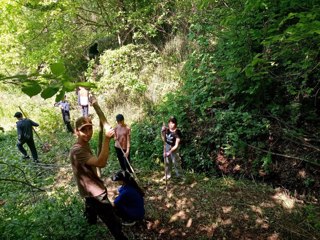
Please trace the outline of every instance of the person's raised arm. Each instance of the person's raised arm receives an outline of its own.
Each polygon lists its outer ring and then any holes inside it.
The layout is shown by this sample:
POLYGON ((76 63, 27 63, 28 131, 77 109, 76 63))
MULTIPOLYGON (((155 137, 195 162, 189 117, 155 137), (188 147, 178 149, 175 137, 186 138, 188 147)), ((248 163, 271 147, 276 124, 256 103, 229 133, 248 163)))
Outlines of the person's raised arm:
POLYGON ((97 167, 101 167, 101 168, 106 166, 109 155, 109 147, 110 141, 114 134, 114 130, 111 127, 109 130, 105 132, 105 135, 101 151, 98 157, 92 156, 86 163, 89 165, 97 167))
POLYGON ((114 136, 114 129, 108 124, 105 116, 97 102, 96 98, 92 95, 91 94, 90 101, 96 112, 99 117, 100 121, 104 127, 105 133, 105 137, 103 140, 101 151, 98 157, 94 157, 90 158, 87 162, 87 164, 98 167, 104 167, 106 166, 109 155, 109 146, 111 138, 114 136))

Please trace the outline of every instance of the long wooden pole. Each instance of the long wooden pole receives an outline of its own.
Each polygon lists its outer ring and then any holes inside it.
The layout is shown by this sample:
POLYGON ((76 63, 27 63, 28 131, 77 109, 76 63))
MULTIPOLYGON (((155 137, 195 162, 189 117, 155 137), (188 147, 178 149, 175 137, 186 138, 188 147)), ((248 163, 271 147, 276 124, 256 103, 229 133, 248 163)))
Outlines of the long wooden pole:
MULTIPOLYGON (((112 127, 107 123, 107 120, 97 101, 93 94, 90 98, 90 101, 97 114, 99 117, 100 121, 106 131, 112 127)), ((129 165, 130 169, 132 172, 136 180, 138 180, 136 175, 130 163, 126 157, 124 156, 126 160, 128 165, 129 165)), ((124 155, 124 153, 122 149, 120 146, 120 148, 124 155)))
MULTIPOLYGON (((111 127, 108 123, 106 118, 97 101, 97 100, 94 95, 91 94, 90 98, 90 102, 95 110, 100 120, 99 125, 100 126, 99 135, 98 153, 98 155, 100 154, 102 146, 103 136, 102 138, 103 133, 103 130, 108 131, 111 127)), ((97 173, 100 178, 101 176, 101 168, 97 168, 97 173)))
MULTIPOLYGON (((166 126, 164 120, 163 122, 161 132, 161 136, 163 141, 164 147, 164 151, 166 148, 166 144, 165 137, 166 139, 166 134, 165 130, 164 130, 166 126)), ((166 192, 168 191, 167 178, 167 170, 166 172, 167 162, 168 160, 166 156, 163 156, 164 162, 164 166, 165 178, 166 192)))

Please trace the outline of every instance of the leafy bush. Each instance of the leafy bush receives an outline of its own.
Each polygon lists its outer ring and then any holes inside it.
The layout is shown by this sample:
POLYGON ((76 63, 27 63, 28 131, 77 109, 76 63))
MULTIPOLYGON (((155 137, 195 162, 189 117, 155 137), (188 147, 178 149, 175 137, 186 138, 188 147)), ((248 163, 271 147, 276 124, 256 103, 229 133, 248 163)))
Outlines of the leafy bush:
POLYGON ((82 201, 77 197, 61 189, 60 193, 55 194, 50 197, 48 196, 41 200, 30 205, 24 203, 23 199, 16 200, 15 202, 7 202, 0 210, 0 220, 1 239, 28 239, 32 240, 37 239, 90 239, 94 238, 100 234, 106 234, 106 227, 90 226, 87 224, 82 211, 83 205, 82 201))
POLYGON ((135 162, 144 169, 154 169, 162 160, 163 145, 160 133, 161 129, 161 125, 158 124, 154 121, 145 118, 144 122, 132 124, 131 152, 134 163, 135 162))
POLYGON ((111 108, 115 105, 128 101, 139 103, 144 98, 141 98, 147 90, 147 85, 149 81, 149 74, 151 74, 154 69, 154 65, 158 60, 158 56, 143 45, 136 45, 130 44, 115 50, 106 50, 100 57, 100 61, 99 72, 91 74, 91 81, 97 81, 97 94, 106 94, 105 99, 107 106, 111 108), (142 71, 144 75, 141 75, 142 71), (99 76, 97 80, 97 75, 99 76))

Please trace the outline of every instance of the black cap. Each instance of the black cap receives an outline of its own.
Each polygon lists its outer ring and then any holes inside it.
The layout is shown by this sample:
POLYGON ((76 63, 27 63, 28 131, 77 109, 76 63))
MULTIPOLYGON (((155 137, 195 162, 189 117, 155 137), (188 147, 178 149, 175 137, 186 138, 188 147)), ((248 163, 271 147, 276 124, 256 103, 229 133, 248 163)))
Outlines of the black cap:
POLYGON ((121 181, 128 182, 130 180, 131 176, 129 172, 127 171, 126 171, 120 170, 122 171, 118 171, 115 175, 113 175, 111 179, 113 180, 111 181, 121 181))
POLYGON ((19 118, 23 117, 22 116, 22 113, 20 112, 16 112, 14 115, 14 117, 19 118))
POLYGON ((124 120, 124 116, 122 114, 118 114, 116 117, 116 121, 119 122, 124 120))

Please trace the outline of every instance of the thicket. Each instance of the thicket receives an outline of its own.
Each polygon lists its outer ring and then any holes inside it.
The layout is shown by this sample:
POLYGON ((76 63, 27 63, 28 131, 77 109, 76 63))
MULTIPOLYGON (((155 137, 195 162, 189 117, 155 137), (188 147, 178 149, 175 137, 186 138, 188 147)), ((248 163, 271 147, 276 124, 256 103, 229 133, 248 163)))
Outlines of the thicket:
MULTIPOLYGON (((294 139, 310 149, 317 148, 315 141, 306 143, 302 138, 315 139, 319 137, 317 133, 319 112, 319 51, 319 5, 315 2, 283 1, 279 4, 272 1, 240 1, 236 3, 231 1, 219 6, 205 2, 190 19, 190 26, 188 36, 188 47, 193 50, 187 60, 181 73, 183 85, 179 91, 167 94, 162 103, 155 107, 147 109, 148 113, 144 121, 133 125, 134 147, 146 156, 145 162, 150 161, 146 158, 155 154, 155 146, 159 145, 159 131, 162 121, 167 119, 170 115, 176 115, 184 135, 183 142, 183 160, 187 168, 203 171, 210 171, 214 169, 216 156, 222 150, 226 156, 243 159, 253 158, 252 169, 268 171, 273 158, 273 151, 285 154, 289 149, 282 143, 287 139, 294 139), (272 144, 278 140, 281 148, 272 144)), ((291 152, 292 156, 319 165, 317 158, 319 151, 315 150, 309 155, 305 152, 291 152)), ((292 142, 288 142, 288 148, 292 148, 292 142)), ((249 163, 244 160, 244 165, 249 163)))
MULTIPOLYGON (((120 5, 96 2, 91 5, 87 1, 70 2, 66 0, 57 4, 37 4, 17 5, 19 17, 13 18, 11 12, 15 4, 1 6, 7 17, 0 20, 18 30, 17 44, 23 42, 24 37, 34 43, 35 35, 31 30, 39 26, 44 26, 42 42, 49 41, 53 49, 59 49, 67 54, 59 57, 58 50, 48 56, 38 57, 47 48, 32 47, 31 43, 25 46, 25 51, 33 62, 46 62, 38 66, 38 71, 44 73, 38 82, 26 75, 18 76, 25 92, 32 96, 41 93, 42 98, 49 98, 57 93, 59 98, 76 87, 74 77, 79 76, 81 69, 73 68, 74 62, 68 60, 72 55, 82 69, 85 56, 79 56, 79 49, 90 46, 94 40, 98 45, 97 52, 101 56, 91 56, 85 76, 98 87, 93 90, 102 96, 104 105, 112 115, 121 109, 132 116, 134 137, 134 150, 141 163, 147 163, 151 160, 137 154, 143 152, 159 161, 162 153, 158 151, 160 126, 171 115, 176 115, 184 135, 182 154, 186 168, 202 171, 214 171, 216 155, 222 153, 228 157, 252 160, 249 164, 265 171, 269 170, 275 154, 289 156, 290 150, 296 143, 312 151, 307 156, 301 148, 290 156, 314 165, 319 165, 317 158, 319 151, 317 147, 319 106, 319 52, 319 3, 312 1, 305 2, 284 0, 279 3, 272 1, 189 1, 141 2, 122 1, 120 5), (61 33, 61 26, 47 23, 48 16, 57 23, 63 22, 68 23, 68 36, 61 33), (37 12, 38 22, 26 13, 37 12), (76 30, 80 32, 81 41, 75 35, 76 30), (80 27, 74 31, 71 22, 80 27), (71 43, 75 45, 74 50, 68 49, 71 43), (118 39, 118 45, 109 42, 118 39), (114 11, 105 12, 106 6, 114 11), (118 106, 129 102, 123 109, 118 106), (93 11, 85 11, 90 5, 93 11), (30 24, 21 25, 24 21, 30 24), (97 33, 90 35, 90 31, 97 33), (82 2, 85 8, 80 7, 82 2)), ((27 57, 22 59, 22 66, 32 72, 36 66, 28 66, 27 57)), ((10 31, 5 31, 4 37, 9 47, 10 31)), ((9 61, 14 62, 17 55, 10 55, 9 61)), ((40 77, 38 73, 30 77, 40 77)))

